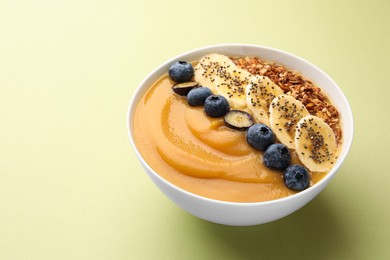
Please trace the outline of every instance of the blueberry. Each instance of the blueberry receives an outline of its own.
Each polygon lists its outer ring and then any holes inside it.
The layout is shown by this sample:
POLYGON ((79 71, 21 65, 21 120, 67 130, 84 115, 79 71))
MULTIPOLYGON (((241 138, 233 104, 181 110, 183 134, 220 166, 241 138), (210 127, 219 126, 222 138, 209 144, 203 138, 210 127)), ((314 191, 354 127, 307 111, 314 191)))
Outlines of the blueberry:
POLYGON ((296 164, 289 166, 284 172, 283 177, 285 185, 290 189, 297 191, 301 191, 305 189, 309 186, 310 180, 310 176, 308 170, 304 167, 300 165, 296 164))
POLYGON ((204 103, 205 109, 206 114, 211 117, 221 117, 228 113, 230 109, 229 103, 228 102, 226 98, 220 95, 212 95, 208 97, 207 97, 204 103))
POLYGON ((199 86, 200 85, 196 82, 185 82, 183 83, 178 83, 174 84, 171 88, 172 88, 173 92, 181 96, 187 96, 188 93, 194 88, 199 86))
POLYGON ((288 148, 284 144, 278 143, 276 144, 271 144, 266 150, 263 155, 263 161, 266 166, 270 168, 278 170, 282 170, 286 169, 289 165, 291 161, 291 155, 288 148))
POLYGON ((263 124, 254 124, 247 130, 246 135, 246 139, 249 145, 250 145, 256 149, 262 151, 266 150, 268 146, 274 143, 274 135, 271 129, 267 126, 263 124))
POLYGON ((194 70, 193 66, 189 63, 185 61, 178 61, 174 63, 173 63, 170 68, 169 71, 169 75, 171 79, 177 82, 185 82, 190 81, 194 74, 194 70))
POLYGON ((248 113, 244 111, 238 110, 230 110, 224 117, 224 124, 230 128, 237 130, 241 130, 243 131, 247 129, 251 126, 253 125, 253 117, 248 113))
POLYGON ((212 95, 212 91, 209 88, 205 87, 196 87, 189 91, 187 95, 187 101, 190 106, 203 106, 205 101, 208 96, 212 95))

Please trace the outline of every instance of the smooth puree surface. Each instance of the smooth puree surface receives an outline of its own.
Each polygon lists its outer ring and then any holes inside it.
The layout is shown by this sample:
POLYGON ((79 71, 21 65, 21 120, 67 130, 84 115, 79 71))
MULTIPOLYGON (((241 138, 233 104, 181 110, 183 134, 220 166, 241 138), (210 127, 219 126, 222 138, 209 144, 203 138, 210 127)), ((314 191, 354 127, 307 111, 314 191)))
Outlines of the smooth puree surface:
MULTIPOLYGON (((233 130, 225 126, 222 118, 211 118, 206 115, 202 107, 192 107, 187 104, 186 98, 174 94, 170 87, 175 83, 166 75, 165 75, 155 82, 138 103, 134 118, 134 133, 135 141, 140 152, 149 165, 161 176, 170 182, 190 192, 213 199, 236 202, 257 202, 271 200, 288 196, 295 193, 284 185, 281 171, 272 170, 264 166, 262 162, 262 153, 254 149, 247 144, 244 131, 233 130)), ((322 179, 326 173, 311 173, 311 186, 322 179)), ((292 151, 293 163, 300 162, 292 151)))

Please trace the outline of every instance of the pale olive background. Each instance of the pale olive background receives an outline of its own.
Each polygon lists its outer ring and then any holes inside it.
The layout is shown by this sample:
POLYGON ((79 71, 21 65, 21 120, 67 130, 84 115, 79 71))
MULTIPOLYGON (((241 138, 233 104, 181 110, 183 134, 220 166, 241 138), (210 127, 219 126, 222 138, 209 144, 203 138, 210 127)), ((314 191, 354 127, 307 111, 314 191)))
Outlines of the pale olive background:
POLYGON ((183 1, 97 1, 87 0, 57 1, 1 0, 0 5, 0 259, 284 259, 289 258, 314 259, 385 259, 390 257, 388 246, 390 238, 389 116, 390 74, 390 1, 213 1, 209 0, 183 1), (179 209, 160 192, 142 170, 129 143, 126 130, 126 112, 129 101, 137 86, 148 73, 167 59, 191 49, 219 43, 249 43, 275 47, 298 55, 317 65, 334 78, 349 99, 355 119, 354 144, 348 157, 336 176, 320 195, 300 211, 273 223, 250 227, 228 227, 207 222, 194 217, 179 209))

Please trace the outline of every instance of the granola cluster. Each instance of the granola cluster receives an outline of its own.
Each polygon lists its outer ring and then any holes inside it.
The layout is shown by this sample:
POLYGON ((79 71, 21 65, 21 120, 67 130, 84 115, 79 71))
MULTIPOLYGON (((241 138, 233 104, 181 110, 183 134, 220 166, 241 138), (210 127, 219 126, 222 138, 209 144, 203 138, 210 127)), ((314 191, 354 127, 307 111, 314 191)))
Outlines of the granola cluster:
POLYGON ((322 92, 320 88, 316 86, 309 80, 305 78, 298 72, 289 69, 279 64, 265 61, 257 57, 231 57, 232 61, 239 67, 248 71, 254 75, 261 75, 266 76, 272 80, 276 84, 280 86, 284 93, 292 96, 302 102, 308 110, 310 114, 320 117, 331 127, 335 134, 337 142, 340 143, 342 139, 342 131, 340 123, 339 114, 337 110, 330 102, 326 95, 322 92))

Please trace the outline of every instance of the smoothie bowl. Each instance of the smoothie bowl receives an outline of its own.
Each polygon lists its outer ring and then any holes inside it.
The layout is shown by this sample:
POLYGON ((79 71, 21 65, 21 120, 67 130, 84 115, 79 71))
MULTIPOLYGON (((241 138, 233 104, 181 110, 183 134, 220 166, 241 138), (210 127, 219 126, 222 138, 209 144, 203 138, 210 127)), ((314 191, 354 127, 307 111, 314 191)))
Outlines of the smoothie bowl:
POLYGON ((227 44, 206 47, 185 53, 171 59, 154 70, 139 85, 129 105, 127 120, 129 139, 141 164, 150 178, 165 195, 184 210, 200 218, 220 224, 241 226, 261 224, 276 220, 288 215, 302 207, 319 194, 334 176, 349 152, 353 135, 353 119, 349 104, 339 87, 328 75, 312 64, 294 55, 268 47, 243 44, 227 44))

